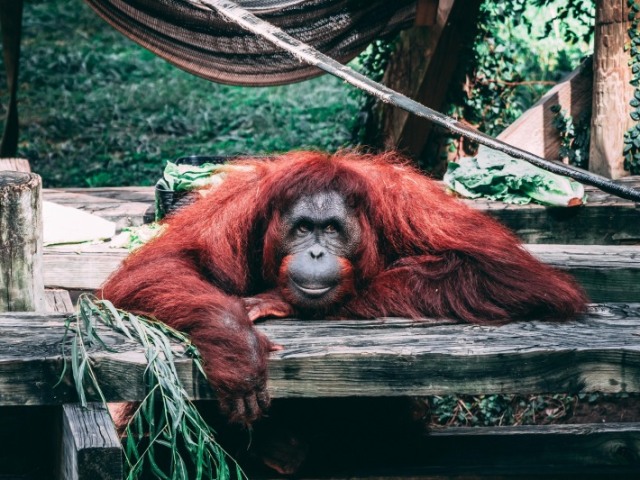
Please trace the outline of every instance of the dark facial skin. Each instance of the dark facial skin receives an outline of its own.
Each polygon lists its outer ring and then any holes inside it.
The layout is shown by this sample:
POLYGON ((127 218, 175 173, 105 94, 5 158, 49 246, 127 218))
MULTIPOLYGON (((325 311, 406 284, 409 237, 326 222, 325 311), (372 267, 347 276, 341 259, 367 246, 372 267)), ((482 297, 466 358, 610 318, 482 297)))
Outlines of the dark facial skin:
POLYGON ((360 238, 360 227, 357 219, 340 194, 334 191, 327 191, 304 196, 297 200, 283 216, 285 229, 283 245, 284 255, 287 267, 286 276, 286 285, 288 292, 288 299, 295 305, 304 309, 313 309, 326 307, 336 302, 344 294, 343 282, 344 264, 351 260, 358 246, 360 238))

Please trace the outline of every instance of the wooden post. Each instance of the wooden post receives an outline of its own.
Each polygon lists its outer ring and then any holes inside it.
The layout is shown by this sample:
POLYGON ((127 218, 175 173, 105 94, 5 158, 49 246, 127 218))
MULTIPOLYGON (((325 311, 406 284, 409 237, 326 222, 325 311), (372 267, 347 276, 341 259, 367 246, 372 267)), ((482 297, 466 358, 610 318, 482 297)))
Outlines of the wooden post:
POLYGON ((431 26, 436 24, 439 5, 439 0, 418 0, 416 7, 416 11, 415 26, 431 26))
POLYGON ((591 171, 613 179, 628 175, 624 170, 623 147, 624 134, 632 124, 629 103, 633 95, 633 88, 630 84, 631 72, 628 62, 630 58, 628 52, 624 52, 624 46, 627 41, 630 22, 628 17, 629 11, 626 0, 597 0, 596 9, 594 63, 593 103, 589 168, 591 171))
POLYGON ((37 174, 5 171, 0 173, 0 311, 44 311, 46 307, 43 275, 42 218, 41 179, 37 174))
POLYGON ((62 436, 59 480, 119 480, 123 479, 122 456, 122 448, 112 420, 106 408, 102 404, 91 403, 85 408, 77 404, 68 404, 62 406, 62 436))

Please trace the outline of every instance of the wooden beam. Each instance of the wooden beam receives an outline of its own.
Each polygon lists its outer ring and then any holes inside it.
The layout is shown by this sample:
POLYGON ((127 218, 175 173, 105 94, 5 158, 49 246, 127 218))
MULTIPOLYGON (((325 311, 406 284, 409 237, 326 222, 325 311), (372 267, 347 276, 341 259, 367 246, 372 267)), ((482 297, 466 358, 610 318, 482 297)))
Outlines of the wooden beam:
POLYGON ((111 273, 115 271, 129 253, 126 249, 116 249, 100 245, 72 245, 68 246, 46 247, 44 251, 44 281, 46 286, 50 288, 61 288, 71 290, 94 290, 101 286, 111 273))
POLYGON ((630 101, 633 96, 634 87, 629 84, 632 77, 631 69, 629 65, 630 55, 625 49, 625 45, 628 41, 628 30, 630 26, 628 0, 597 0, 596 5, 595 39, 594 50, 593 112, 592 114, 589 170, 610 178, 616 179, 629 174, 624 170, 623 147, 624 134, 634 121, 630 118, 630 101))
POLYGON ((564 425, 543 425, 504 427, 456 427, 432 430, 420 441, 419 450, 423 452, 414 468, 421 466, 422 472, 445 473, 450 476, 467 474, 508 475, 510 479, 518 475, 525 475, 529 478, 571 478, 580 472, 580 478, 621 478, 614 475, 626 474, 625 478, 637 471, 640 464, 640 423, 614 423, 610 424, 564 425))
POLYGON ((576 120, 592 108, 593 63, 591 58, 583 62, 580 66, 556 85, 514 122, 498 135, 498 139, 544 158, 552 160, 560 160, 560 153, 561 139, 553 123, 555 115, 550 108, 558 105, 576 120))
MULTIPOLYGON (((434 25, 428 28, 418 27, 401 33, 400 45, 387 69, 383 83, 393 89, 435 110, 441 109, 458 63, 459 56, 466 39, 473 35, 481 0, 462 1, 442 0, 439 4, 437 19, 434 25)), ((384 105, 382 109, 383 125, 382 129, 386 147, 397 149, 417 159, 423 152, 432 128, 431 122, 396 108, 384 105)))
MULTIPOLYGON (((439 320, 417 322, 399 319, 348 321, 302 321, 290 320, 268 321, 257 327, 275 342, 284 346, 284 350, 272 353, 269 368, 269 390, 274 398, 301 398, 363 396, 393 396, 446 394, 578 392, 640 392, 640 304, 595 304, 583 320, 565 323, 545 322, 518 322, 500 327, 482 327, 439 320)), ((63 366, 60 343, 64 333, 64 316, 13 313, 0 315, 0 405, 41 405, 70 403, 77 400, 69 367, 58 385, 63 366)), ((141 400, 147 394, 143 376, 146 365, 144 351, 121 335, 100 326, 99 331, 105 342, 117 352, 100 350, 92 353, 92 363, 108 401, 141 400)), ((214 392, 189 359, 177 356, 176 365, 183 385, 193 398, 205 399, 214 397, 214 392)))
POLYGON ((115 223, 118 230, 132 226, 138 226, 153 220, 152 216, 154 200, 154 187, 122 187, 118 188, 90 189, 44 189, 44 200, 62 205, 80 209, 89 213, 95 214, 115 223))
POLYGON ((583 287, 593 302, 614 302, 635 301, 640 298, 640 245, 628 246, 594 245, 556 245, 530 244, 525 247, 541 261, 571 274, 583 287))
MULTIPOLYGON (((571 245, 524 245, 542 261, 572 274, 585 288, 593 301, 619 302, 640 300, 640 245, 616 246, 571 245)), ((96 245, 86 246, 66 246, 45 248, 44 257, 44 277, 46 287, 56 287, 74 290, 93 290, 98 288, 128 255, 128 251, 96 245)))
MULTIPOLYGON (((602 245, 609 244, 640 244, 640 211, 634 202, 618 198, 591 187, 584 187, 588 197, 587 205, 579 208, 550 208, 535 204, 521 206, 513 205, 483 199, 463 201, 472 207, 485 212, 492 216, 512 230, 526 243, 602 245)), ((635 188, 640 187, 640 182, 637 176, 619 180, 635 188)))
POLYGON ((74 307, 69 292, 61 289, 47 289, 45 292, 45 298, 47 306, 46 311, 50 313, 65 313, 69 314, 74 312, 74 307))
POLYGON ((431 26, 436 25, 439 6, 439 0, 418 0, 416 7, 415 26, 431 26))
POLYGON ((122 448, 112 420, 106 407, 100 404, 92 403, 85 408, 77 404, 68 404, 62 406, 62 436, 60 462, 59 480, 122 480, 123 476, 122 448))
MULTIPOLYGON (((462 427, 432 428, 424 435, 412 434, 410 428, 375 440, 387 447, 380 447, 369 460, 363 463, 364 455, 354 454, 356 460, 348 459, 337 468, 334 462, 316 462, 310 470, 307 465, 304 478, 367 480, 443 480, 447 479, 466 480, 491 480, 523 478, 530 479, 636 479, 640 463, 640 423, 624 423, 569 425, 530 425, 491 427, 462 427)), ((327 445, 335 444, 335 432, 322 431, 315 434, 327 445)), ((352 441, 359 442, 354 449, 363 448, 361 443, 375 439, 354 437, 352 441)), ((333 460, 332 451, 324 454, 333 460)), ((342 437, 337 442, 348 443, 342 437)))

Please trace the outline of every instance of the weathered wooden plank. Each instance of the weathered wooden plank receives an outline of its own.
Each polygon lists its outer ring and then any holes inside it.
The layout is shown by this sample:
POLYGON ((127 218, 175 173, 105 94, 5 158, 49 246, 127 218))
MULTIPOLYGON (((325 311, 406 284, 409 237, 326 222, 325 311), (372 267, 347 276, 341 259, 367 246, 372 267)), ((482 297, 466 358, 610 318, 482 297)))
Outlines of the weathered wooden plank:
MULTIPOLYGON (((640 298, 640 245, 619 246, 615 245, 604 246, 582 245, 524 245, 537 257, 544 262, 569 272, 584 286, 592 301, 601 302, 611 302, 634 301, 640 298)), ((128 254, 127 250, 110 248, 103 245, 45 247, 44 261, 45 267, 45 284, 49 287, 58 287, 70 289, 97 289, 120 264, 128 254)))
MULTIPOLYGON (((571 244, 595 245, 600 244, 640 244, 640 211, 635 203, 610 195, 592 187, 585 187, 588 197, 588 204, 577 208, 550 208, 535 204, 520 206, 480 199, 463 201, 471 206, 487 213, 511 229, 526 243, 571 244)), ((632 188, 640 188, 640 181, 637 176, 619 180, 632 188)))
MULTIPOLYGON (((145 221, 145 216, 153 204, 153 187, 122 187, 115 189, 44 189, 44 200, 82 210, 102 217, 115 223, 118 230, 126 227, 142 225, 145 221)), ((146 220, 151 221, 152 217, 146 220)))
POLYGON ((74 307, 69 292, 61 289, 47 289, 45 292, 45 299, 47 306, 46 311, 50 313, 73 313, 74 307))
POLYGON ((554 266, 571 274, 585 289, 591 300, 595 302, 614 302, 637 301, 640 297, 640 245, 626 246, 602 245, 558 245, 530 244, 524 246, 535 256, 543 262, 554 266))
POLYGON ((59 480, 119 480, 123 478, 122 448, 112 420, 106 407, 100 404, 91 403, 85 408, 78 404, 68 404, 62 406, 62 436, 60 462, 59 480))
MULTIPOLYGON (((116 200, 127 202, 139 202, 147 204, 153 204, 155 200, 155 187, 151 186, 129 186, 125 187, 107 187, 85 188, 69 188, 57 191, 81 194, 89 194, 93 197, 116 200)), ((158 178, 162 175, 159 171, 158 178)))
MULTIPOLYGON (((258 327, 275 341, 285 347, 283 351, 272 353, 269 389, 275 398, 295 397, 387 396, 462 393, 533 393, 590 391, 613 392, 640 392, 640 304, 593 305, 583 320, 567 323, 519 322, 500 327, 484 327, 440 321, 417 322, 399 319, 360 321, 268 321, 258 327)), ((63 368, 60 343, 64 328, 63 315, 0 314, 0 405, 55 404, 74 402, 76 398, 69 370, 60 384, 56 386, 63 368)), ((144 395, 143 373, 145 365, 143 352, 121 336, 102 328, 103 336, 115 353, 100 351, 93 354, 94 366, 109 401, 142 399, 144 395)), ((179 359, 176 366, 187 391, 195 398, 212 398, 213 392, 188 359, 179 359)))
MULTIPOLYGON (((640 467, 640 423, 613 423, 607 424, 519 426, 513 427, 456 427, 433 430, 422 436, 407 434, 407 438, 381 439, 385 444, 390 443, 383 455, 377 454, 365 463, 345 460, 346 465, 341 465, 340 475, 336 475, 336 466, 330 462, 319 462, 312 467, 313 476, 307 475, 302 478, 390 479, 395 478, 411 479, 478 478, 559 478, 636 478, 640 467)), ((331 434, 323 433, 327 444, 331 445, 331 434)))
POLYGON ((627 473, 638 472, 640 467, 640 423, 612 423, 608 424, 519 426, 513 427, 450 428, 430 431, 422 445, 422 451, 429 452, 425 466, 440 468, 450 473, 463 470, 490 473, 534 472, 539 475, 544 474, 583 473, 588 474, 627 473), (611 466, 617 468, 611 472, 611 466))
POLYGON ((503 131, 498 135, 498 139, 547 159, 560 160, 561 139, 554 124, 555 115, 550 109, 558 105, 576 120, 585 112, 591 109, 593 74, 592 61, 589 57, 576 69, 550 90, 538 101, 503 131))
POLYGON ((42 212, 41 179, 37 174, 0 170, 0 311, 44 311, 46 307, 44 295, 42 240, 42 212))
MULTIPOLYGON (((589 198, 586 206, 569 209, 549 208, 535 204, 520 206, 485 200, 462 200, 471 206, 489 214, 513 230, 526 243, 585 244, 623 244, 640 243, 640 211, 634 202, 623 200, 591 187, 585 187, 589 198)), ((153 208, 153 187, 116 187, 99 189, 44 190, 44 199, 50 201, 85 210, 115 222, 120 229, 126 226, 143 224, 145 220, 145 213, 153 208)), ((640 188, 640 178, 633 177, 620 180, 631 187, 640 188)))
POLYGON ((44 279, 46 287, 79 290, 93 290, 98 288, 121 263, 129 253, 126 249, 118 248, 110 248, 106 245, 77 245, 46 247, 44 253, 44 279))
POLYGON ((31 172, 30 164, 28 159, 20 158, 0 158, 0 171, 13 171, 27 173, 31 172))

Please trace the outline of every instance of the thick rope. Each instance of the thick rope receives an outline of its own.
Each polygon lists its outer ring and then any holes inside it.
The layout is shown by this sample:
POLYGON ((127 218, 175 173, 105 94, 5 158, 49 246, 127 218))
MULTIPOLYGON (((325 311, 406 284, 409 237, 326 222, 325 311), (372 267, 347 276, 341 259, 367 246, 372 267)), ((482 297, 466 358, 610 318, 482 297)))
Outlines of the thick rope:
POLYGON ((483 133, 476 131, 452 118, 438 112, 360 74, 349 67, 338 62, 323 54, 314 48, 297 40, 279 28, 262 20, 233 2, 226 0, 186 0, 195 6, 215 11, 228 20, 286 50, 300 61, 317 67, 344 80, 348 83, 373 95, 382 101, 388 103, 424 118, 453 132, 480 144, 502 152, 556 174, 564 175, 622 198, 640 202, 640 191, 634 189, 601 176, 575 167, 547 160, 531 153, 505 143, 483 133))

